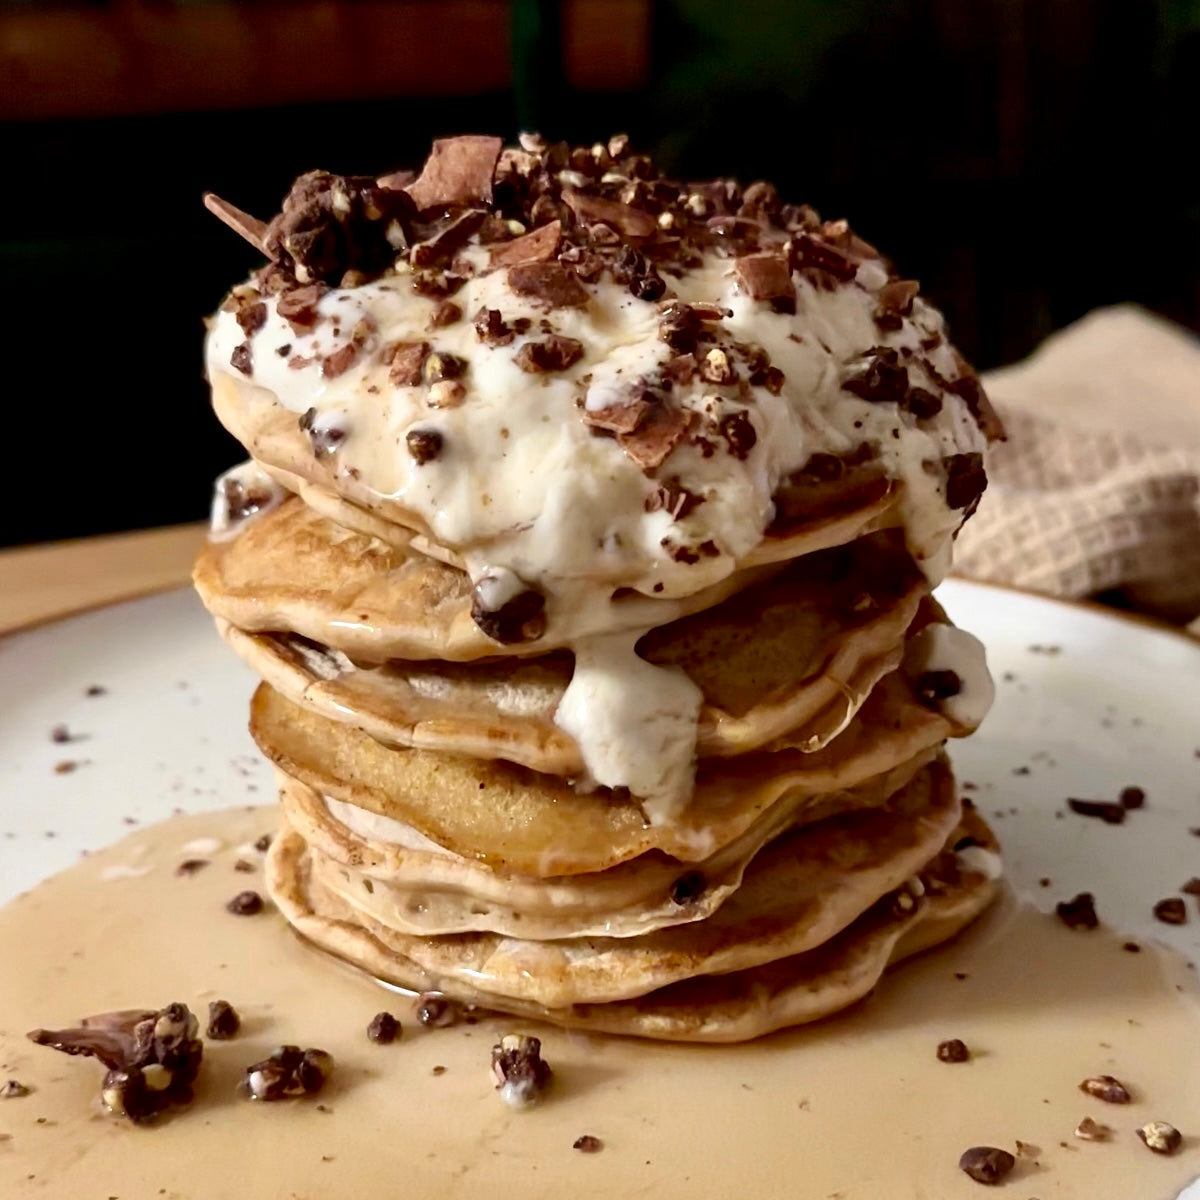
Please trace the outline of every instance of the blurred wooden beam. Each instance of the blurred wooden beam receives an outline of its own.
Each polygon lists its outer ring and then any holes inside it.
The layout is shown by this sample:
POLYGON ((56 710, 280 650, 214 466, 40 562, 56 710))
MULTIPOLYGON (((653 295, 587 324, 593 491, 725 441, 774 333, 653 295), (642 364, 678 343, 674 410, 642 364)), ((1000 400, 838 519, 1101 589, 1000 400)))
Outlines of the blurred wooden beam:
MULTIPOLYGON (((506 90, 512 79, 509 45, 510 5, 502 0, 359 0, 350 3, 319 0, 172 7, 135 0, 114 0, 102 6, 0 12, 0 119, 25 121, 270 107, 292 103, 470 95, 506 90)), ((582 90, 627 90, 645 83, 649 65, 650 0, 564 0, 563 51, 567 82, 582 90)))

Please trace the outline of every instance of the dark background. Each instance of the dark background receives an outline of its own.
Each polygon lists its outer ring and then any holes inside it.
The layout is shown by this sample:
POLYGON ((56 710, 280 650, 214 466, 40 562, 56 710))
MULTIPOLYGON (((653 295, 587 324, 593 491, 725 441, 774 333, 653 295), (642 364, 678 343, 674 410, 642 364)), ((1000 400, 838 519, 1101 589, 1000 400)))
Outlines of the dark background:
POLYGON ((424 3, 194 0, 47 5, 0 0, 0 275, 8 318, 3 405, 8 485, 0 545, 196 519, 205 513, 212 475, 243 456, 209 413, 201 370, 202 318, 255 263, 254 252, 202 211, 200 193, 210 189, 262 217, 270 217, 295 174, 313 167, 360 174, 420 163, 432 135, 540 128, 547 136, 589 142, 623 129, 675 174, 774 179, 788 198, 849 219, 946 309, 958 345, 983 369, 1026 355, 1043 336, 1098 305, 1134 299, 1197 329, 1200 324, 1200 195, 1192 177, 1200 79, 1200 18, 1181 0, 809 0, 733 3, 728 0, 428 0, 424 3))

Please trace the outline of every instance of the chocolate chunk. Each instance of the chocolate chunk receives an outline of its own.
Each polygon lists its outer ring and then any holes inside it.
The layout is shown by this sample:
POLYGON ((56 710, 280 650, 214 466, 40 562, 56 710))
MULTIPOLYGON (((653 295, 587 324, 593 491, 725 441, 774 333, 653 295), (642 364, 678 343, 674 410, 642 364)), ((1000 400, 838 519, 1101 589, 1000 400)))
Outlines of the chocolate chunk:
POLYGON ((464 206, 491 203, 493 192, 493 176, 503 145, 501 138, 481 136, 464 136, 436 140, 419 177, 404 189, 419 212, 450 205, 464 206))
POLYGON ((389 364, 389 382, 396 387, 410 387, 419 385, 424 378, 423 369, 425 360, 430 348, 428 341, 414 343, 396 343, 384 349, 384 358, 389 364))
POLYGON ((461 307, 452 301, 446 300, 438 303, 430 317, 429 328, 434 329, 443 328, 458 322, 462 318, 463 314, 461 307))
POLYGON ((922 704, 933 709, 940 707, 941 702, 962 693, 962 682, 960 676, 951 669, 927 670, 920 674, 914 682, 914 691, 922 704))
POLYGON ((440 223, 432 235, 412 246, 408 258, 414 267, 427 268, 448 262, 482 224, 488 215, 482 210, 470 210, 440 223))
POLYGON ((186 1104, 192 1100, 192 1089, 203 1055, 203 1043, 197 1039, 198 1022, 186 1004, 174 1003, 158 1010, 121 1010, 84 1018, 78 1027, 59 1030, 36 1029, 27 1035, 31 1041, 71 1055, 95 1057, 108 1069, 102 1085, 101 1100, 110 1112, 140 1123, 173 1104, 186 1104))
POLYGON ((293 288, 281 293, 276 302, 276 309, 279 315, 287 320, 295 333, 305 332, 315 326, 320 316, 318 309, 319 301, 328 289, 322 284, 311 284, 306 286, 293 288))
POLYGON ((742 290, 754 300, 772 300, 794 297, 794 288, 788 263, 782 255, 771 253, 760 253, 737 258, 734 264, 734 274, 742 290))
POLYGON ((1084 816, 1098 818, 1109 824, 1120 824, 1124 822, 1127 810, 1121 804, 1113 802, 1078 798, 1067 798, 1067 805, 1071 812, 1084 816))
POLYGON ((894 331, 901 328, 903 318, 911 314, 914 300, 919 291, 919 282, 912 280, 891 280, 882 287, 877 294, 878 302, 874 319, 881 330, 894 331))
POLYGON ((1178 1129, 1167 1122, 1155 1119, 1138 1128, 1137 1135, 1147 1148, 1156 1153, 1169 1156, 1174 1154, 1181 1148, 1183 1139, 1178 1129))
POLYGON ((1142 809, 1145 802, 1145 793, 1142 788, 1135 786, 1127 786, 1120 791, 1119 800, 1122 806, 1128 810, 1142 809))
POLYGON ((462 1005, 438 992, 423 992, 414 1000, 414 1012, 417 1020, 423 1026, 431 1028, 443 1028, 457 1024, 463 1017, 462 1005))
POLYGON ((600 223, 610 226, 626 237, 644 239, 652 237, 658 230, 657 220, 652 214, 617 201, 567 188, 562 193, 564 201, 582 224, 589 225, 600 223))
POLYGON ((316 282, 341 283, 348 272, 355 272, 359 282, 378 274, 394 263, 397 243, 407 245, 407 227, 412 215, 412 204, 405 192, 380 189, 373 178, 339 176, 314 170, 298 177, 284 201, 281 212, 268 224, 264 241, 266 253, 285 271, 289 271, 301 285, 316 282))
POLYGON ((1183 884, 1179 890, 1186 894, 1198 897, 1200 897, 1200 877, 1193 877, 1183 884))
POLYGON ((901 402, 901 406, 903 410, 910 413, 918 420, 927 420, 937 415, 942 410, 943 404, 941 396, 924 388, 914 386, 909 388, 901 402))
POLYGON ((550 1066, 541 1057, 541 1043, 538 1037, 508 1033, 492 1048, 491 1063, 495 1085, 505 1103, 519 1109, 528 1107, 537 1102, 551 1083, 552 1073, 550 1066))
POLYGON ((993 1147, 978 1146, 970 1148, 961 1154, 958 1165, 960 1169, 975 1181, 988 1186, 998 1185, 1013 1169, 1016 1161, 1014 1156, 1005 1150, 993 1147))
POLYGON ((209 861, 204 859, 189 859, 183 861, 178 864, 175 870, 176 876, 190 876, 195 874, 209 865, 209 861))
POLYGON ((793 265, 799 268, 814 268, 841 282, 848 282, 856 277, 857 265, 846 253, 822 239, 807 233, 800 233, 789 242, 793 265))
POLYGON ((535 374, 559 371, 567 369, 583 357, 583 344, 576 339, 551 334, 546 340, 527 342, 521 346, 514 358, 515 363, 525 372, 535 374))
POLYGON ((707 886, 707 882, 704 875, 698 871, 691 871, 677 878, 672 884, 670 890, 670 898, 673 903, 681 907, 693 902, 702 896, 707 886))
POLYGON ((683 354, 688 354, 695 349, 701 328, 701 320, 694 307, 686 304, 676 303, 670 306, 660 318, 658 329, 658 337, 674 350, 683 354))
POLYGON ((401 1025, 394 1015, 386 1011, 381 1011, 374 1016, 367 1027, 367 1036, 369 1040, 377 1044, 393 1044, 401 1033, 401 1025))
POLYGON ((1056 904, 1056 915, 1068 928, 1091 930, 1098 927, 1099 919, 1095 909, 1094 895, 1089 892, 1081 892, 1068 901, 1061 901, 1056 904))
POLYGON ((265 242, 267 227, 266 223, 248 214, 212 193, 205 193, 203 199, 204 207, 260 252, 269 257, 265 242))
POLYGON ((647 513, 666 510, 677 521, 684 519, 705 499, 691 491, 679 483, 677 479, 661 483, 647 498, 644 506, 647 513))
POLYGON ((1110 1075, 1105 1074, 1086 1078, 1078 1085, 1080 1090, 1093 1097, 1107 1103, 1118 1104, 1127 1104, 1131 1102, 1132 1098, 1130 1091, 1121 1081, 1110 1075))
POLYGON ((766 181, 757 181, 746 188, 742 196, 742 203, 738 211, 738 216, 760 221, 770 220, 778 217, 783 209, 782 201, 775 186, 766 181))
POLYGON ((1187 922, 1188 916, 1185 903, 1180 897, 1167 897, 1154 904, 1153 913, 1156 919, 1163 923, 1173 925, 1182 925, 1187 922))
POLYGON ((625 453, 643 470, 652 470, 661 465, 694 425, 697 416, 692 412, 680 409, 662 402, 649 405, 644 417, 632 431, 618 434, 618 441, 625 453))
POLYGON ((942 1042, 937 1046, 936 1055, 939 1061, 950 1063, 960 1063, 968 1061, 970 1057, 970 1053, 965 1043, 959 1039, 951 1039, 942 1042))
POLYGON ((478 339, 485 344, 495 347, 510 344, 514 339, 514 331, 505 323, 498 309, 480 308, 473 319, 473 323, 478 339))
POLYGON ((68 727, 64 724, 59 723, 51 729, 50 736, 51 741, 57 744, 63 744, 71 742, 73 739, 68 727))
POLYGON ((243 374, 249 376, 253 374, 252 353, 249 341, 244 341, 235 347, 231 354, 230 365, 243 374))
POLYGON ((611 274, 617 283, 626 285, 631 294, 640 299, 648 301, 658 301, 666 291, 665 283, 652 263, 641 253, 627 244, 621 250, 616 259, 610 266, 611 274))
POLYGON ((353 342, 348 342, 322 359, 322 376, 327 379, 336 378, 343 374, 355 363, 361 352, 361 346, 353 342))
POLYGON ((897 352, 889 347, 875 347, 867 353, 851 374, 842 383, 842 388, 871 403, 889 403, 902 404, 909 389, 908 374, 906 368, 900 364, 897 352))
POLYGON ((577 1138, 573 1143, 572 1148, 580 1151, 584 1153, 598 1153, 603 1147, 603 1142, 598 1138, 592 1135, 585 1134, 577 1138))
POLYGON ((9 1078, 0 1088, 0 1099, 8 1099, 23 1098, 31 1094, 31 1088, 15 1079, 9 1078))
POLYGON ((409 453, 418 465, 423 465, 438 458, 443 450, 444 440, 442 433, 435 429, 412 429, 406 433, 406 446, 409 453))
POLYGON ((103 696, 107 694, 107 689, 102 685, 94 684, 88 686, 85 692, 85 697, 93 698, 103 696))
POLYGON ((262 835, 253 843, 254 849, 260 853, 265 853, 270 847, 272 840, 272 835, 268 833, 262 835))
POLYGON ((545 631, 545 598, 542 593, 528 586, 513 573, 504 568, 498 568, 477 580, 472 590, 472 618, 486 636, 502 644, 516 644, 537 640, 545 631))
POLYGON ((539 300, 551 307, 585 307, 589 300, 589 294, 573 273, 559 263, 533 262, 510 267, 507 277, 509 285, 516 294, 539 300))
POLYGON ((987 477, 983 465, 983 457, 979 452, 948 456, 943 461, 946 472, 946 504, 953 510, 966 510, 966 516, 972 514, 987 485, 987 477))
POLYGON ((700 378, 706 382, 719 386, 724 386, 737 382, 737 372, 726 351, 718 347, 714 347, 707 352, 699 367, 700 378))
POLYGON ((427 383, 435 383, 445 380, 452 380, 461 378, 465 373, 468 365, 465 359, 443 352, 434 352, 427 356, 424 363, 423 374, 427 383))
POLYGON ((212 1040, 229 1040, 235 1037, 240 1030, 241 1024, 240 1016, 227 1000, 216 1000, 209 1003, 208 1010, 208 1022, 206 1030, 206 1037, 212 1040))
POLYGON ((263 910, 264 904, 262 897, 254 890, 245 890, 234 896, 226 905, 226 910, 235 915, 254 915, 259 913, 263 910))
POLYGON ((321 426, 316 425, 317 413, 316 408, 309 408, 299 419, 298 424, 300 429, 308 434, 315 457, 322 458, 332 454, 346 437, 346 431, 335 425, 321 426))
POLYGON ((505 268, 549 261, 555 257, 561 238, 561 221, 553 220, 519 237, 492 246, 489 251, 489 264, 492 269, 505 268))
POLYGON ((295 1045, 283 1045, 268 1057, 247 1067, 241 1083, 241 1090, 250 1100, 270 1102, 314 1095, 323 1088, 334 1068, 334 1060, 327 1052, 316 1048, 302 1049, 295 1045))
POLYGON ((978 378, 964 360, 955 354, 961 374, 958 378, 947 383, 947 388, 963 399, 979 427, 989 441, 1002 440, 1006 437, 1002 422, 992 406, 978 378))
POLYGON ((757 441, 757 432, 747 412, 742 409, 722 417, 719 426, 719 432, 726 442, 730 455, 739 460, 745 460, 757 441))

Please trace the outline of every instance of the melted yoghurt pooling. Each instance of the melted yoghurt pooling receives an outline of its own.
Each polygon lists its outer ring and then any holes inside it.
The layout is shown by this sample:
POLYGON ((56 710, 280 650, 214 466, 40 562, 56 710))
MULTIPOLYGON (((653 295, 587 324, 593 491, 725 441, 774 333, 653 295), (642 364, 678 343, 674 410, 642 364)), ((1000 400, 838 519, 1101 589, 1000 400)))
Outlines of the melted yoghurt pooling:
POLYGON ((412 527, 458 556, 476 584, 476 621, 497 643, 534 640, 549 626, 573 630, 578 672, 557 719, 577 739, 594 781, 632 788, 661 819, 690 791, 697 698, 676 680, 609 641, 614 591, 632 589, 654 598, 693 594, 747 564, 769 538, 805 526, 807 496, 842 493, 850 504, 894 498, 886 522, 900 525, 914 558, 935 582, 947 569, 951 539, 983 490, 982 452, 995 421, 974 376, 946 340, 941 315, 845 225, 781 202, 770 185, 682 184, 664 179, 619 140, 577 152, 529 138, 502 154, 495 138, 440 141, 419 178, 348 179, 314 173, 301 179, 271 225, 222 214, 271 255, 273 263, 231 294, 209 330, 206 361, 221 417, 263 465, 299 473, 412 527), (272 422, 300 446, 301 465, 258 431, 272 422))

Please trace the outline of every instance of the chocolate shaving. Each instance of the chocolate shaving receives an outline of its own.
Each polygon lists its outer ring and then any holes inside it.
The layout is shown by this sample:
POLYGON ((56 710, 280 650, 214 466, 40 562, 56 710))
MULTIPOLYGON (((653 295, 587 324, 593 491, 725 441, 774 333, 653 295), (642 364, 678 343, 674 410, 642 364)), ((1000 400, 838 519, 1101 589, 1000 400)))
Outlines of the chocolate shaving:
POLYGON ((889 403, 902 404, 909 389, 908 372, 900 363, 898 353, 890 347, 875 347, 866 354, 854 373, 848 376, 842 383, 842 388, 871 403, 889 403))
POLYGON ((676 479, 661 483, 647 498, 644 505, 646 512, 667 511, 675 521, 683 520, 702 503, 705 498, 689 490, 676 479))
POLYGON ((755 300, 771 300, 794 297, 794 288, 788 263, 782 255, 771 253, 761 253, 735 259, 734 272, 743 291, 755 300))
POLYGON ((618 434, 618 440, 625 453, 643 470, 653 470, 663 463, 696 422, 696 414, 661 403, 650 406, 643 419, 631 432, 618 434))
POLYGON ((507 279, 509 285, 516 294, 542 301, 550 307, 585 307, 589 300, 589 294, 572 272, 558 263, 540 262, 530 262, 511 267, 508 271, 507 279))
POLYGON ((352 341, 345 344, 323 358, 322 363, 322 376, 327 379, 337 378, 348 370, 359 357, 362 347, 357 342, 352 341))
POLYGON ((656 399, 648 390, 634 392, 627 402, 611 405, 601 409, 583 409, 583 420, 592 428, 620 435, 629 434, 636 430, 647 416, 656 399))
POLYGON ((890 280, 877 292, 878 304, 875 315, 876 324, 883 330, 896 331, 902 327, 902 318, 911 315, 914 300, 918 293, 920 285, 916 280, 890 280))
POLYGON ((836 247, 817 237, 802 232, 790 241, 792 264, 800 268, 814 268, 827 273, 836 280, 846 283, 854 279, 857 272, 857 263, 836 247))
POLYGON ((567 369, 583 357, 583 344, 576 339, 552 334, 543 341, 530 341, 521 346, 514 358, 514 362, 525 372, 533 374, 549 373, 567 369))
POLYGON ((501 138, 469 135, 435 140, 430 154, 419 177, 403 188, 419 211, 445 206, 490 203, 493 195, 493 176, 503 145, 501 138))
POLYGON ((582 224, 602 223, 610 226, 626 237, 642 239, 650 238, 658 231, 657 219, 651 214, 623 203, 568 188, 563 191, 562 198, 582 224))
POLYGON ((492 246, 489 251, 489 264, 492 269, 509 268, 534 263, 547 262, 553 258, 558 248, 561 236, 561 221, 555 220, 514 239, 492 246))
POLYGON ((484 210, 469 210, 445 224, 431 237, 414 245, 409 253, 410 261, 414 267, 423 268, 430 267, 446 261, 467 242, 471 235, 480 227, 487 215, 484 210))
POLYGON ((430 348, 427 342, 397 343, 385 349, 384 356, 389 363, 389 382, 396 387, 407 387, 418 386, 423 380, 423 365, 430 348))
POLYGON ((266 240, 267 223, 256 218, 210 192, 204 194, 203 201, 205 208, 265 256, 270 257, 266 248, 266 240))

